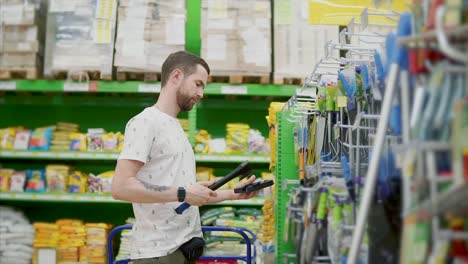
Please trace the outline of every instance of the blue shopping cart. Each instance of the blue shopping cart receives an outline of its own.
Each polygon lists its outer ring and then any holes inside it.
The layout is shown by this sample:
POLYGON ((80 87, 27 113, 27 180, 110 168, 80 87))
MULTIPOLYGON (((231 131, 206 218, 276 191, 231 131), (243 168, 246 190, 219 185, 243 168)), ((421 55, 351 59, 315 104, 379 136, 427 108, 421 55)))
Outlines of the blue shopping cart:
MULTIPOLYGON (((239 228, 219 226, 202 226, 202 232, 223 231, 232 232, 240 234, 244 240, 246 244, 246 256, 203 256, 198 260, 205 261, 219 261, 240 260, 246 262, 247 264, 251 264, 255 263, 256 255, 256 250, 254 246, 252 251, 252 245, 254 245, 256 240, 255 234, 251 231, 247 229, 243 228, 239 228), (250 237, 246 234, 251 234, 251 239, 250 237)), ((132 225, 128 224, 115 227, 109 234, 107 240, 108 264, 127 264, 131 261, 130 259, 120 260, 114 260, 113 247, 113 240, 115 236, 123 230, 132 229, 132 225)))

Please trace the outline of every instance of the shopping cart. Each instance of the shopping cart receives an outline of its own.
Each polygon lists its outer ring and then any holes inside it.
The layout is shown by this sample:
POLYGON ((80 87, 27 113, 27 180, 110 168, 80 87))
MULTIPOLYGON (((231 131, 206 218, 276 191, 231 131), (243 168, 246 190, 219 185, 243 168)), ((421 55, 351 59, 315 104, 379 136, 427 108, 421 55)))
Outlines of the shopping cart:
MULTIPOLYGON (((248 264, 254 264, 256 257, 256 250, 254 246, 252 251, 252 245, 254 245, 256 240, 255 234, 251 231, 247 229, 243 228, 239 228, 218 226, 202 226, 202 232, 224 231, 237 233, 240 234, 246 243, 246 256, 204 256, 200 257, 199 261, 231 261, 240 260, 245 262, 248 264), (247 233, 251 235, 252 239, 248 237, 247 233)), ((120 233, 123 230, 132 229, 132 225, 128 224, 115 227, 109 234, 107 240, 108 264, 127 264, 131 261, 130 259, 120 260, 114 260, 113 247, 113 240, 116 234, 120 233)))

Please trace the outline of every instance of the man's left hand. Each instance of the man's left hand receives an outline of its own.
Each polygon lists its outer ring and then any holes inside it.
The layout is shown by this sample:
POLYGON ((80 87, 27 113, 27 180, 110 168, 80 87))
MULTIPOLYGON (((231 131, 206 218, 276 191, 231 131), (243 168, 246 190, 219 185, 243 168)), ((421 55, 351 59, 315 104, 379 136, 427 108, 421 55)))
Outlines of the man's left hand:
MULTIPOLYGON (((232 190, 232 200, 249 199, 258 195, 259 191, 252 192, 250 193, 234 193, 234 190, 232 190)), ((255 180, 256 178, 253 174, 248 180, 240 182, 235 188, 241 188, 247 185, 252 184, 255 180)))

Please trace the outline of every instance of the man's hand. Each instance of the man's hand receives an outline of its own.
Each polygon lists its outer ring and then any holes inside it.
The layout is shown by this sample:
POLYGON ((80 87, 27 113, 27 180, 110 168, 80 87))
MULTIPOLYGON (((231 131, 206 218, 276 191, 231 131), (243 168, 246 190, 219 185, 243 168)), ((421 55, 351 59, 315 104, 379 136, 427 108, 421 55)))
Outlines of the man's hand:
POLYGON ((185 188, 186 190, 186 195, 185 202, 189 203, 191 205, 196 206, 200 206, 205 205, 210 198, 218 196, 216 192, 208 188, 208 186, 212 185, 215 181, 213 180, 211 181, 198 182, 192 185, 190 185, 185 188))
MULTIPOLYGON (((257 191, 249 193, 234 193, 234 190, 232 190, 232 200, 247 199, 249 199, 258 195, 259 191, 257 191)), ((252 184, 255 180, 256 178, 253 174, 248 180, 240 182, 235 188, 241 188, 247 185, 252 184)))

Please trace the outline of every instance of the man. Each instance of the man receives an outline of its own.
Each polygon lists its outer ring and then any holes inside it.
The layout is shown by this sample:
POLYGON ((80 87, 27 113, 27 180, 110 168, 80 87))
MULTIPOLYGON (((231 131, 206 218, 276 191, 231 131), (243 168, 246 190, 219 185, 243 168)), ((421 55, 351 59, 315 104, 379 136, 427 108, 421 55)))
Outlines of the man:
MULTIPOLYGON (((224 200, 247 199, 257 195, 257 192, 249 194, 235 194, 233 190, 212 191, 208 188, 214 181, 196 183, 195 157, 191 146, 176 116, 182 111, 189 111, 202 98, 210 70, 207 64, 204 60, 189 53, 181 51, 171 54, 162 65, 161 91, 156 104, 146 109, 128 121, 125 131, 124 146, 118 160, 112 184, 112 195, 116 199, 132 202, 136 221, 133 230, 131 257, 136 264, 149 263, 189 263, 178 248, 194 237, 202 237, 198 206, 216 203, 224 200), (184 201, 193 205, 179 216, 174 211, 184 201)), ((256 176, 252 176, 246 181, 240 183, 237 187, 242 187, 253 182, 256 176)))

